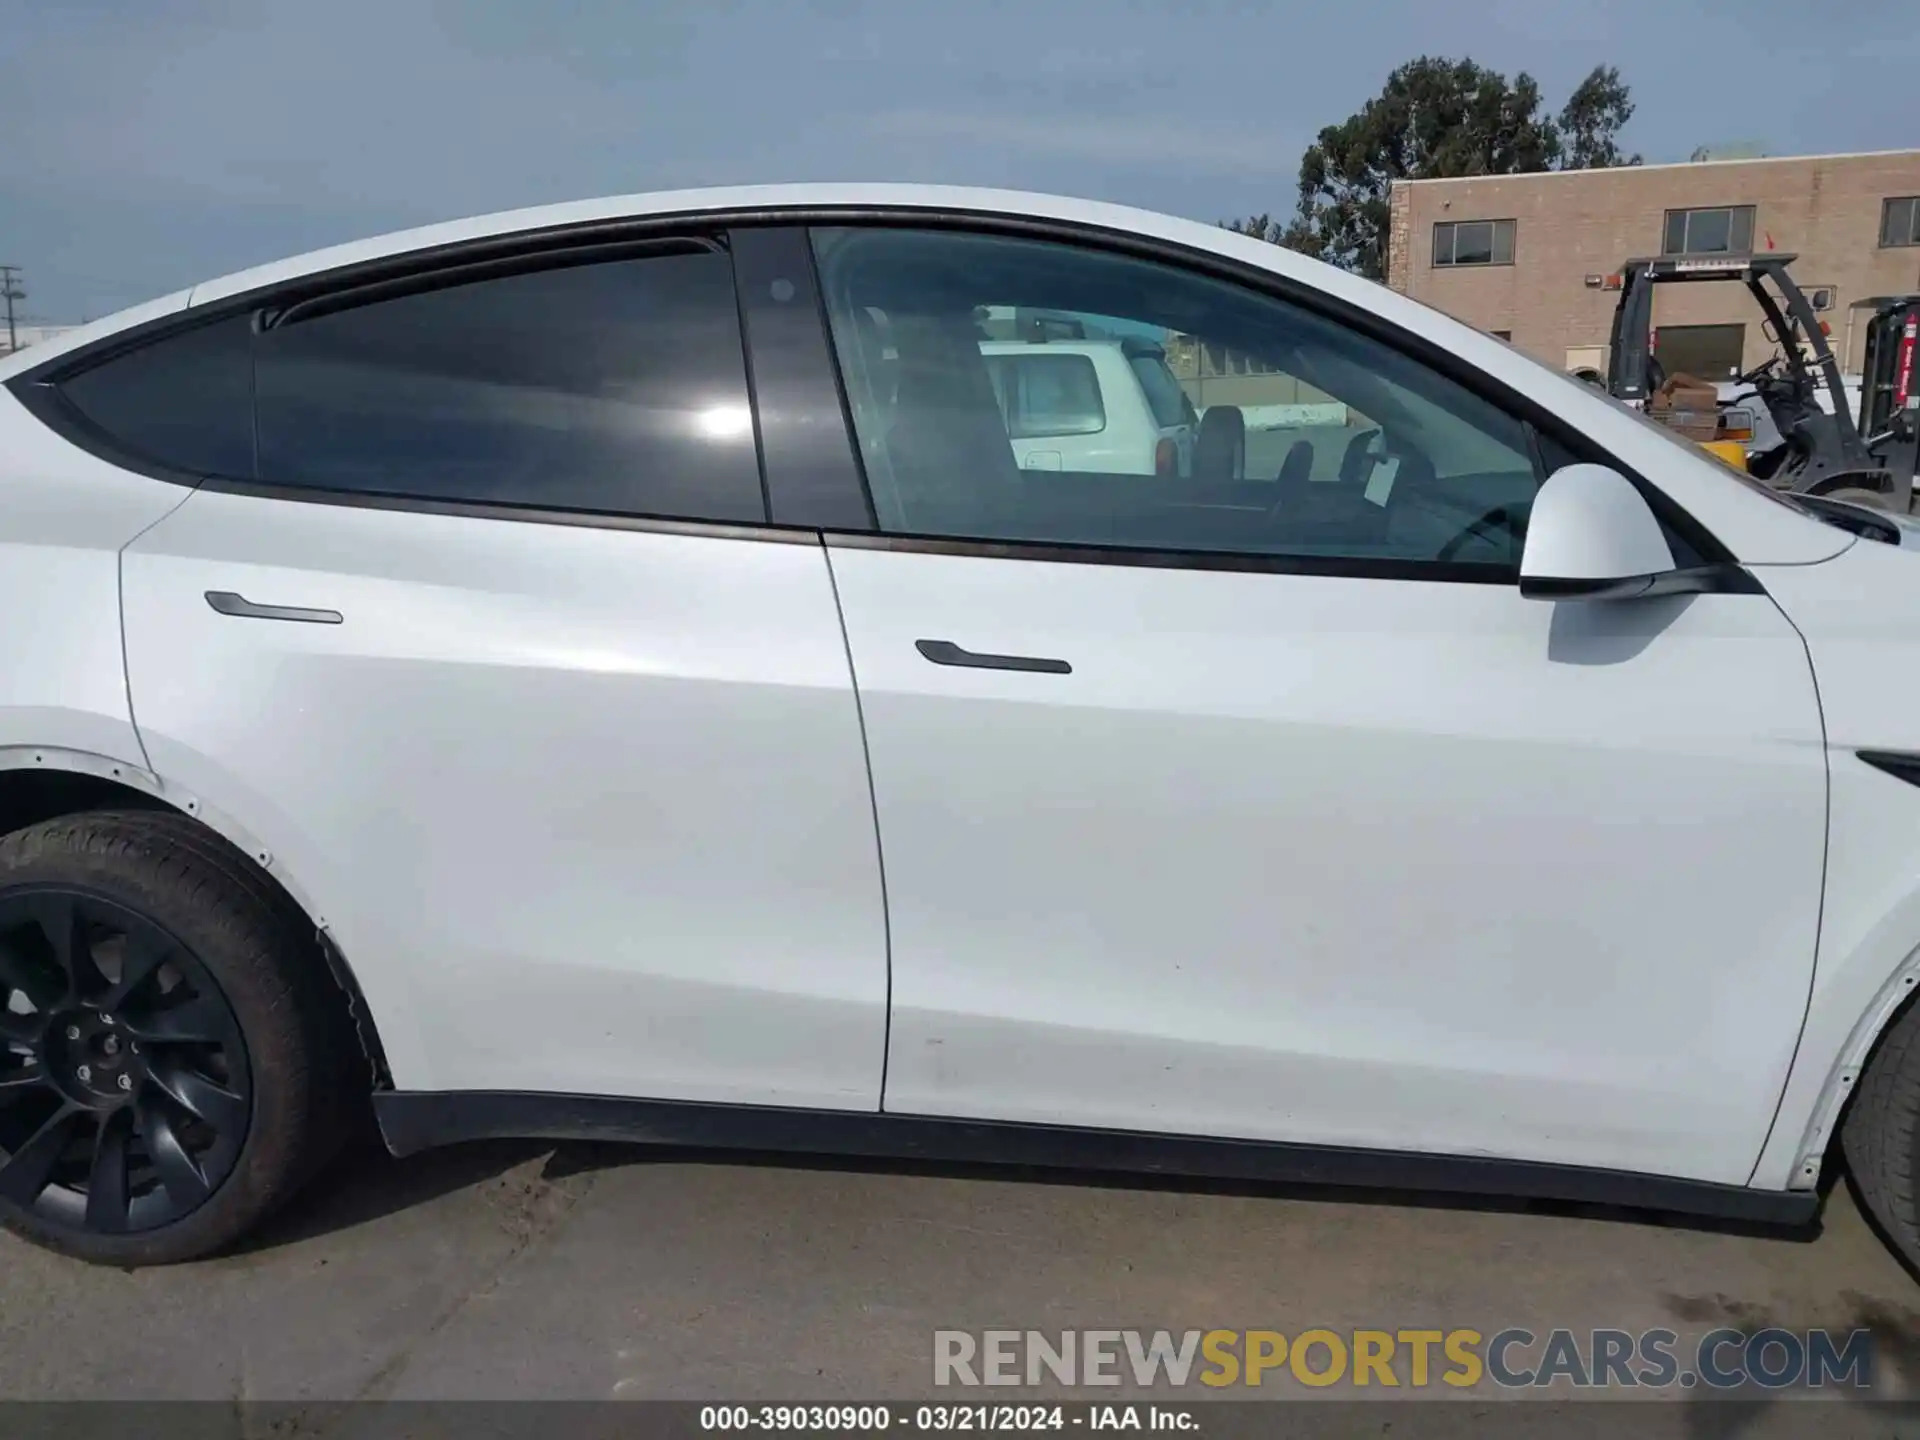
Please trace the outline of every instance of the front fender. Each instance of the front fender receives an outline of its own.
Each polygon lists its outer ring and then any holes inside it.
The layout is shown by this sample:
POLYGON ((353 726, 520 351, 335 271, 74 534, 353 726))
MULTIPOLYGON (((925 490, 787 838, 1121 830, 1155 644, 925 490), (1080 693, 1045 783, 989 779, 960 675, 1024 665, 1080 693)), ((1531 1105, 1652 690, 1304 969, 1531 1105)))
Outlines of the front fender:
POLYGON ((1920 557, 1901 547, 1863 539, 1832 560, 1808 566, 1757 567, 1756 574, 1807 641, 1825 723, 1829 763, 1828 839, 1821 927, 1802 1036, 1774 1124, 1749 1183, 1762 1188, 1811 1188, 1819 1181, 1823 1159, 1860 1071, 1885 1025, 1920 984, 1920 788, 1859 760, 1860 750, 1920 752, 1920 557))

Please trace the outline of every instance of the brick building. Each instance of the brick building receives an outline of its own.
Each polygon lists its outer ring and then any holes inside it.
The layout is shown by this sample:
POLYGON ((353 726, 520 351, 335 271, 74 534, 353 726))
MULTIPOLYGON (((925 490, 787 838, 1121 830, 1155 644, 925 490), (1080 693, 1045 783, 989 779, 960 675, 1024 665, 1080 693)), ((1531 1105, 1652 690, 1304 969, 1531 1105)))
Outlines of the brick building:
MULTIPOLYGON (((1858 369, 1862 338, 1848 322, 1852 302, 1869 296, 1920 291, 1920 149, 1886 153, 1709 161, 1616 169, 1402 182, 1392 190, 1388 274, 1390 287, 1503 337, 1543 361, 1572 370, 1602 370, 1615 296, 1603 283, 1629 257, 1776 249, 1796 254, 1794 279, 1822 307, 1844 369, 1858 369)), ((1667 368, 1719 379, 1774 352, 1751 296, 1738 284, 1663 286, 1655 295, 1656 348, 1667 368)))

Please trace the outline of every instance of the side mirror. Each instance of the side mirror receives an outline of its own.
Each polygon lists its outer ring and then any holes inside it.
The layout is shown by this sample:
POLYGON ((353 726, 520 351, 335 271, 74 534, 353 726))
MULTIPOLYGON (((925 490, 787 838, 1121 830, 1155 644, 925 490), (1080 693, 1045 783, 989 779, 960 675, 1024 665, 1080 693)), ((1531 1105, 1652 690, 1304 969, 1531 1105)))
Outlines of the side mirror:
POLYGON ((1624 599, 1664 591, 1660 577, 1678 573, 1664 530, 1645 498, 1623 475, 1605 466, 1581 463, 1563 467, 1548 478, 1536 495, 1528 520, 1520 571, 1520 593, 1527 598, 1562 600, 1624 599))

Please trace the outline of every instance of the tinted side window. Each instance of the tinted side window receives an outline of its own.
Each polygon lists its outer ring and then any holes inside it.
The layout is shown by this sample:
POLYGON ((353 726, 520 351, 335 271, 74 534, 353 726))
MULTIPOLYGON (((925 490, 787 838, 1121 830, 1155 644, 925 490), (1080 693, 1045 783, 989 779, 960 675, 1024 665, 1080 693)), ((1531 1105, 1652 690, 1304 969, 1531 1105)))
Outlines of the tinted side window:
POLYGON ((701 251, 518 273, 340 309, 296 310, 255 338, 259 476, 266 483, 434 499, 725 521, 760 521, 764 511, 730 262, 725 255, 701 251))
POLYGON ((903 533, 1184 551, 1331 556, 1515 568, 1539 477, 1527 426, 1420 361, 1301 307, 1167 265, 1057 243, 953 232, 845 228, 815 231, 824 295, 880 526, 903 533), (1028 363, 1055 351, 1158 352, 1185 403, 1170 434, 1134 387, 1103 383, 1104 433, 1056 433, 1039 452, 1023 436, 994 368, 1008 344, 987 337, 978 316, 1032 311, 1058 318, 1069 337, 1021 345, 1028 363))
POLYGON ((174 334, 108 360, 62 382, 59 389, 68 402, 126 453, 164 467, 196 475, 251 479, 254 473, 249 316, 241 316, 174 334))

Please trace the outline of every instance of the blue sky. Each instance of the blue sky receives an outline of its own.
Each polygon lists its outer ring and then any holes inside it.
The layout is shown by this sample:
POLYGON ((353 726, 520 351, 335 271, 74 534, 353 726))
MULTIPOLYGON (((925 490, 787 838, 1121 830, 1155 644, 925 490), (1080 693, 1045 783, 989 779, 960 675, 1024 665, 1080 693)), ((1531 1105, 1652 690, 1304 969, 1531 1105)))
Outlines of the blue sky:
POLYGON ((1749 139, 1782 153, 1920 146, 1920 30, 1903 0, 1853 0, 1833 11, 1782 0, 1612 0, 1606 5, 1558 0, 1355 0, 1322 6, 1269 0, 518 0, 225 0, 0 0, 0 260, 23 266, 33 317, 78 321, 254 262, 411 224, 539 202, 704 183, 865 178, 1002 185, 1113 199, 1205 219, 1291 207, 1300 152, 1319 128, 1356 110, 1395 64, 1422 53, 1457 55, 1540 78, 1553 108, 1595 62, 1619 64, 1640 106, 1626 137, 1651 160, 1683 160, 1696 145, 1749 139))

